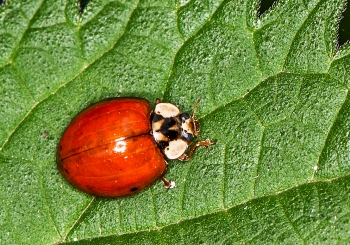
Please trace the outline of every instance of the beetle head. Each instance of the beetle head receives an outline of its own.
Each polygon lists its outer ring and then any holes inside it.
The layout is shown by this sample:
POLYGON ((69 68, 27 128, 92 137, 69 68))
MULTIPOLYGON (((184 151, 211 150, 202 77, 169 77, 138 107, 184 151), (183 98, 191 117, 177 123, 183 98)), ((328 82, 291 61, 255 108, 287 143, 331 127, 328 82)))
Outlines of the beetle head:
POLYGON ((192 116, 191 116, 187 113, 181 113, 180 116, 182 126, 182 136, 186 141, 191 142, 192 142, 193 138, 199 136, 200 126, 198 121, 196 118, 196 108, 198 104, 200 101, 200 99, 199 98, 194 106, 194 111, 192 116))

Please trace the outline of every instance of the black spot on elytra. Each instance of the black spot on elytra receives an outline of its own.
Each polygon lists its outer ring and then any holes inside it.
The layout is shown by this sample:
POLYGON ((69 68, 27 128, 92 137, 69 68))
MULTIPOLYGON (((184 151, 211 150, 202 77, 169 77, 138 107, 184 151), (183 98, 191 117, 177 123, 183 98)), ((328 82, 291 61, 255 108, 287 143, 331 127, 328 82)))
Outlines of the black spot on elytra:
POLYGON ((132 192, 134 192, 138 190, 140 188, 136 187, 134 187, 129 190, 132 192))

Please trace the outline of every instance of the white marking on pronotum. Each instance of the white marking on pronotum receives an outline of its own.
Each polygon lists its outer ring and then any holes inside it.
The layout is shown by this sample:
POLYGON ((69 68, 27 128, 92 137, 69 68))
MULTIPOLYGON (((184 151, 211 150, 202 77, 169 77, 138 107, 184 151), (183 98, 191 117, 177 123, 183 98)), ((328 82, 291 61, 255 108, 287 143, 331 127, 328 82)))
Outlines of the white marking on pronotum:
POLYGON ((169 146, 164 149, 164 152, 169 159, 176 159, 180 157, 186 150, 188 146, 187 142, 181 139, 176 140, 170 141, 169 142, 169 146))
POLYGON ((154 110, 157 114, 161 115, 166 118, 167 117, 175 117, 180 114, 180 112, 178 108, 174 105, 169 103, 160 103, 155 106, 155 110, 154 110))

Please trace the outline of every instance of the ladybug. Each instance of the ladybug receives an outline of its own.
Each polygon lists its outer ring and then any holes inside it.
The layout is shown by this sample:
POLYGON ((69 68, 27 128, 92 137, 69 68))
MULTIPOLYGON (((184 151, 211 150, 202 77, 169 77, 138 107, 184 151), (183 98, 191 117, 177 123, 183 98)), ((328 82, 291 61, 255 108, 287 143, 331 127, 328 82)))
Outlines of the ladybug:
POLYGON ((163 177, 167 170, 167 163, 164 157, 171 159, 188 160, 199 146, 207 147, 216 143, 209 140, 193 142, 200 130, 199 123, 195 117, 195 112, 199 99, 195 105, 192 117, 187 113, 182 113, 175 105, 168 103, 162 103, 157 98, 155 109, 151 112, 149 103, 146 99, 128 97, 124 98, 120 97, 103 100, 94 104, 80 112, 72 121, 63 133, 58 146, 57 159, 57 165, 58 169, 65 179, 78 189, 82 191, 96 196, 107 197, 117 197, 131 195, 144 189, 160 178, 167 188, 173 188, 175 183, 167 180, 163 177))

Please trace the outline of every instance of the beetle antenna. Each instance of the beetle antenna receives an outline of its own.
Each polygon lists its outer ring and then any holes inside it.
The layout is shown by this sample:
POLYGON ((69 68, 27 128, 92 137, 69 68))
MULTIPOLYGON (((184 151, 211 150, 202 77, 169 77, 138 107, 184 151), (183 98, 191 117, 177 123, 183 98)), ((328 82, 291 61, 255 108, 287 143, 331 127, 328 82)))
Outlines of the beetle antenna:
POLYGON ((194 106, 193 115, 192 117, 195 119, 196 117, 196 110, 198 105, 201 100, 200 98, 198 99, 197 100, 194 106))
POLYGON ((196 110, 199 103, 201 99, 199 98, 196 102, 194 106, 194 108, 192 118, 194 129, 194 133, 196 137, 198 137, 199 140, 199 135, 198 133, 200 130, 199 122, 196 119, 196 110))

